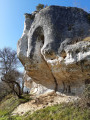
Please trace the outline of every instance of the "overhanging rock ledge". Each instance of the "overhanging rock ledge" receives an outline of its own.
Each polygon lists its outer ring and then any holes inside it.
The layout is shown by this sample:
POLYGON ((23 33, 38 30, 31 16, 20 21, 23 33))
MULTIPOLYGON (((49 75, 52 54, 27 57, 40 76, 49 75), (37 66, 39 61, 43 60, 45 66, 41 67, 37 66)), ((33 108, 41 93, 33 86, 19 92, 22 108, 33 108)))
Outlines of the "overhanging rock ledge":
POLYGON ((90 14, 81 9, 72 7, 50 6, 49 6, 37 12, 37 11, 31 14, 25 14, 25 18, 24 29, 22 36, 18 41, 17 52, 18 57, 22 63, 28 76, 32 78, 26 80, 26 85, 32 88, 34 93, 38 94, 43 93, 47 91, 53 90, 65 93, 79 94, 83 92, 84 89, 86 84, 90 83, 90 20, 89 18, 90 14))

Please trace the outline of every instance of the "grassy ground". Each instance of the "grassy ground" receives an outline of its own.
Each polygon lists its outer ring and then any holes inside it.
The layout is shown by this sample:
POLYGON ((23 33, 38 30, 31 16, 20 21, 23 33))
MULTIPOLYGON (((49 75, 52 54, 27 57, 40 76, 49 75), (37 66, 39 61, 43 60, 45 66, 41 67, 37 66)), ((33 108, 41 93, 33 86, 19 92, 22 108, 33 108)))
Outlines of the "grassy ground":
POLYGON ((89 109, 85 109, 79 108, 77 105, 77 107, 72 104, 66 105, 67 104, 63 104, 61 105, 57 105, 50 107, 48 107, 46 108, 35 112, 31 115, 27 115, 27 117, 24 117, 24 120, 90 120, 90 110, 89 109))
MULTIPOLYGON (((18 97, 14 95, 11 95, 11 94, 7 96, 3 99, 4 100, 0 102, 0 120, 12 120, 13 118, 11 115, 12 112, 19 104, 27 102, 29 99, 30 101, 29 95, 25 95, 21 98, 23 99, 18 99, 18 97)), ((17 119, 16 118, 16 120, 17 120, 17 119)))
POLYGON ((55 105, 51 107, 49 107, 39 110, 35 112, 34 112, 31 116, 29 112, 27 113, 23 116, 11 116, 11 113, 20 103, 25 102, 29 100, 28 96, 23 97, 25 98, 19 99, 16 97, 12 95, 11 95, 7 97, 1 102, 0 107, 0 120, 90 120, 90 109, 88 108, 83 108, 78 106, 78 104, 74 105, 76 104, 69 103, 71 104, 67 104, 63 103, 62 105, 55 105))

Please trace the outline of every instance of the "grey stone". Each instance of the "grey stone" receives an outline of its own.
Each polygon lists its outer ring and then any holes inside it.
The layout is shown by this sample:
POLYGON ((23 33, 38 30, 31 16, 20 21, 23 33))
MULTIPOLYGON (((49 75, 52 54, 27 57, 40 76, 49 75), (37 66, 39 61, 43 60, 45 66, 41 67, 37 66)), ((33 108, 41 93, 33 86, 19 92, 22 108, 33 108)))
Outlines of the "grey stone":
POLYGON ((24 30, 22 36, 18 42, 17 54, 24 67, 26 71, 26 74, 28 74, 36 84, 40 84, 46 88, 49 89, 61 92, 63 92, 68 93, 66 92, 78 94, 82 92, 85 86, 85 81, 89 79, 90 81, 90 75, 89 77, 90 69, 90 23, 88 19, 88 13, 81 9, 72 7, 71 7, 50 6, 43 9, 38 12, 35 12, 31 14, 25 14, 25 19, 24 30))

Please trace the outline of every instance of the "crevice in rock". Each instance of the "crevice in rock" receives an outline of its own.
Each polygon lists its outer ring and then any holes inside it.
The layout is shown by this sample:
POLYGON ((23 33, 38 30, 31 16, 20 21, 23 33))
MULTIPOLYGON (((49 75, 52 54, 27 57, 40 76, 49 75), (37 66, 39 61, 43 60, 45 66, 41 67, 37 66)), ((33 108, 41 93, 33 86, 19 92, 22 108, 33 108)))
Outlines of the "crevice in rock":
MULTIPOLYGON (((55 86, 54 90, 56 91, 54 92, 58 91, 58 85, 57 81, 52 72, 51 73, 54 80, 55 86)), ((42 58, 45 62, 50 71, 51 71, 48 64, 45 60, 42 54, 42 58)))
MULTIPOLYGON (((42 43, 40 47, 40 50, 42 48, 44 44, 44 38, 45 40, 44 35, 44 33, 43 28, 39 26, 35 31, 33 35, 33 42, 37 43, 35 42, 37 41, 42 43)), ((58 90, 58 85, 57 81, 52 72, 51 73, 54 80, 55 86, 55 90, 54 88, 55 92, 58 90)), ((48 64, 47 63, 44 58, 42 54, 40 53, 42 58, 45 62, 50 71, 51 71, 48 64)), ((35 47, 34 46, 34 48, 35 48, 35 47)), ((34 51, 34 50, 33 49, 33 51, 34 51)), ((33 52, 32 51, 32 53, 33 53, 33 52)))
POLYGON ((64 81, 62 82, 63 86, 63 93, 65 90, 65 85, 64 81))
POLYGON ((71 93, 71 87, 72 86, 68 85, 68 93, 71 93))
POLYGON ((61 92, 65 93, 63 92, 70 93, 71 93, 71 86, 68 82, 66 85, 64 81, 62 81, 63 87, 63 91, 61 92))
MULTIPOLYGON (((35 47, 37 42, 40 42, 41 43, 40 48, 41 49, 42 48, 44 44, 44 40, 45 38, 43 29, 41 26, 37 27, 33 34, 32 39, 33 39, 32 44, 33 48, 31 52, 32 54, 31 53, 32 57, 30 56, 31 59, 34 55, 33 53, 35 52, 35 47)), ((58 89, 58 84, 56 79, 51 71, 51 69, 50 69, 48 64, 47 61, 46 62, 42 54, 40 52, 41 56, 41 57, 47 66, 50 71, 52 76, 54 80, 55 86, 54 91, 55 89, 55 93, 58 89)), ((37 81, 37 79, 35 78, 33 79, 37 81)))
POLYGON ((84 72, 83 68, 84 64, 84 62, 86 61, 82 60, 80 62, 81 67, 81 71, 84 72))
POLYGON ((33 33, 32 38, 33 39, 31 43, 31 46, 33 46, 32 50, 31 48, 30 58, 33 58, 34 54, 36 49, 35 50, 37 43, 40 43, 40 49, 41 49, 44 43, 44 32, 42 27, 40 26, 38 26, 33 33))

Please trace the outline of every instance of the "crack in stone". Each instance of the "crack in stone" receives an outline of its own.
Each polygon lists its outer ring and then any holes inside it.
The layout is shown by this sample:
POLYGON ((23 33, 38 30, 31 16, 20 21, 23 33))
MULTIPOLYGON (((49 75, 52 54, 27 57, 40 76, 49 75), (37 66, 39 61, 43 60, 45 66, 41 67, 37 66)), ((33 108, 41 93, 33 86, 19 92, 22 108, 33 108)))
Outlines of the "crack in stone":
MULTIPOLYGON (((51 73, 51 74, 54 80, 55 86, 54 90, 55 90, 56 93, 58 90, 58 85, 57 81, 54 76, 52 72, 51 73)), ((42 59, 44 60, 50 71, 51 71, 49 66, 47 62, 45 60, 42 54, 41 55, 42 59)))

